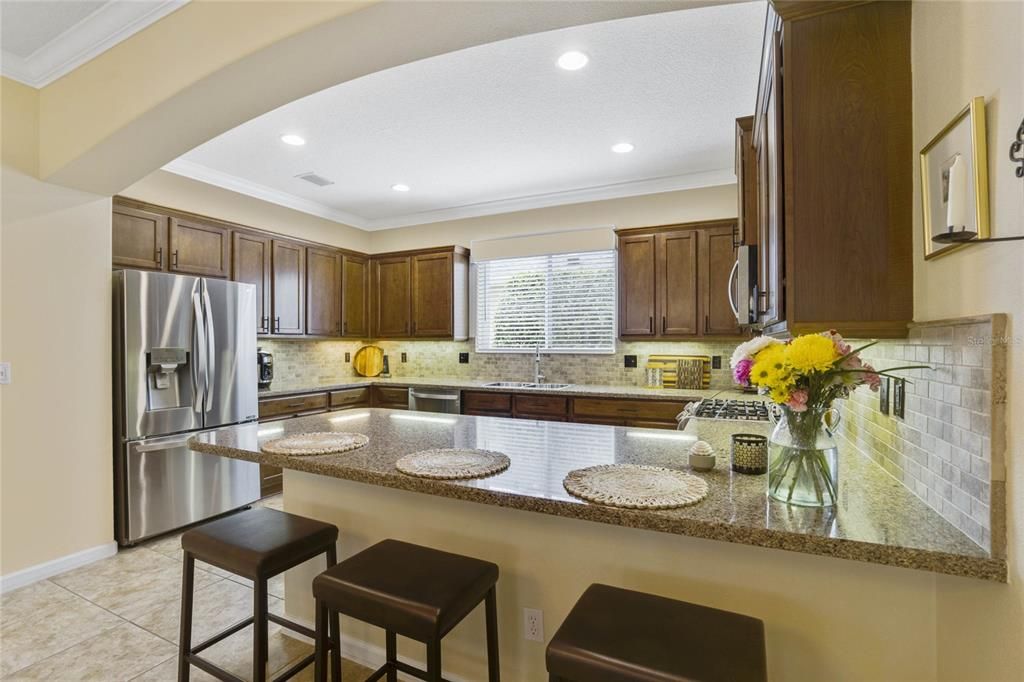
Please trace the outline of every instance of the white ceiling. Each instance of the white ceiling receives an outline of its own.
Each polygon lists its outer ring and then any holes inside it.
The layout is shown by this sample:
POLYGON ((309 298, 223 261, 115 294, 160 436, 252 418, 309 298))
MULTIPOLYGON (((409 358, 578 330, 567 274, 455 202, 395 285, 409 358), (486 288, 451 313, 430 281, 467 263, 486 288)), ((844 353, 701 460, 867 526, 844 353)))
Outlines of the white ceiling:
POLYGON ((753 113, 765 7, 762 1, 698 8, 593 24, 512 39, 435 57, 358 78, 291 103, 222 134, 167 165, 166 170, 368 230, 380 229, 545 206, 734 182, 734 118, 753 113), (583 70, 569 72, 556 68, 556 58, 569 48, 586 52, 591 60, 583 70), (335 182, 320 188, 294 176, 312 171, 335 182), (278 139, 284 133, 297 133, 308 141, 304 147, 287 146, 278 139), (637 147, 631 154, 612 154, 610 145, 627 140, 637 147), (403 194, 390 189, 397 182, 412 187, 403 194))
POLYGON ((1 0, 0 5, 0 71, 5 76, 37 88, 45 86, 185 4, 189 0, 1 0))

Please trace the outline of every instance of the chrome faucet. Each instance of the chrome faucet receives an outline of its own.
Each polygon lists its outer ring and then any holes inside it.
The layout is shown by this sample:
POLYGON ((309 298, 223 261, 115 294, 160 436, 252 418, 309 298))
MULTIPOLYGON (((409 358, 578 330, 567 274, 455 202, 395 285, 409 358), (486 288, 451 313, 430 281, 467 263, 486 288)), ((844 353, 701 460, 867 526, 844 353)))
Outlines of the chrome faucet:
POLYGON ((540 368, 541 353, 540 352, 540 344, 536 345, 534 364, 534 384, 541 384, 546 377, 541 373, 540 368))

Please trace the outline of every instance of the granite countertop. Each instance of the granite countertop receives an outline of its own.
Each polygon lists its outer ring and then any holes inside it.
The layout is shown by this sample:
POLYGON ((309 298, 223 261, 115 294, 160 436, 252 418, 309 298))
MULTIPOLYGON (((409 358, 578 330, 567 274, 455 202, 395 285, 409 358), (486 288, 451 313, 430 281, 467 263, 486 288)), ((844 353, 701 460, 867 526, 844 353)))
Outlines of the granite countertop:
POLYGON ((1005 582, 1006 563, 989 555, 872 462, 855 451, 840 451, 840 503, 835 510, 800 509, 766 499, 765 477, 734 474, 729 467, 728 442, 734 432, 767 432, 768 424, 691 419, 684 432, 555 422, 421 413, 372 408, 365 408, 263 424, 246 424, 207 432, 190 439, 189 446, 196 451, 353 481, 541 513, 649 530, 1005 582), (697 437, 706 440, 717 449, 718 461, 713 472, 697 474, 709 482, 709 496, 697 505, 673 510, 628 510, 587 503, 568 494, 561 483, 568 471, 601 463, 636 463, 686 469, 686 452, 697 437), (464 481, 437 481, 406 476, 393 467, 398 457, 424 449, 449 447, 493 449, 509 455, 511 468, 493 477, 464 481), (363 448, 337 455, 286 456, 261 453, 260 443, 287 435, 320 431, 347 431, 365 434, 371 441, 363 448))
POLYGON ((697 400, 708 397, 723 397, 745 399, 758 399, 757 395, 731 389, 672 389, 617 385, 572 384, 563 389, 491 387, 485 385, 498 380, 490 379, 480 379, 393 377, 388 379, 352 376, 351 380, 331 380, 313 383, 309 382, 292 383, 275 381, 271 388, 259 391, 259 398, 270 398, 305 393, 355 388, 374 385, 391 386, 428 387, 509 393, 529 393, 585 397, 604 397, 635 398, 657 400, 697 400))

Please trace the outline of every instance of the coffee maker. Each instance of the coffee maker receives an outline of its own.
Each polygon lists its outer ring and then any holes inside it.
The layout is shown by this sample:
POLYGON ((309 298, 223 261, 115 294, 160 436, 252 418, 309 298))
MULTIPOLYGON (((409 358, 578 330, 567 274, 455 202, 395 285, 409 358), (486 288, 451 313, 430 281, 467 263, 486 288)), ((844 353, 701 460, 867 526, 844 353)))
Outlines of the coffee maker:
POLYGON ((263 351, 261 348, 257 348, 258 380, 258 389, 269 389, 274 376, 273 367, 273 357, 271 353, 263 351))

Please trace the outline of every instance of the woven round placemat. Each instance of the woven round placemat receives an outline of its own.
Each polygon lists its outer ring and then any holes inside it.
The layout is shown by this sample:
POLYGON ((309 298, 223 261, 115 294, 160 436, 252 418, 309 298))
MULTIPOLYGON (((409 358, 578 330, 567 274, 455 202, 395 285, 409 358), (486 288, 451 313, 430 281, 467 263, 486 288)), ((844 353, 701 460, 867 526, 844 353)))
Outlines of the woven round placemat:
POLYGON ((587 501, 615 507, 638 509, 671 509, 695 504, 705 498, 709 490, 706 481, 690 474, 666 468, 641 465, 612 464, 596 466, 570 471, 563 481, 564 488, 571 494, 587 501))
POLYGON ((334 454, 349 451, 365 446, 369 440, 367 436, 358 433, 342 432, 312 432, 289 436, 264 443, 261 447, 261 451, 273 454, 290 455, 313 455, 334 454))
POLYGON ((453 449, 429 449, 402 456, 395 464, 396 469, 407 475, 424 478, 446 480, 481 478, 493 475, 505 470, 510 466, 510 460, 505 454, 489 450, 457 448, 453 449))

